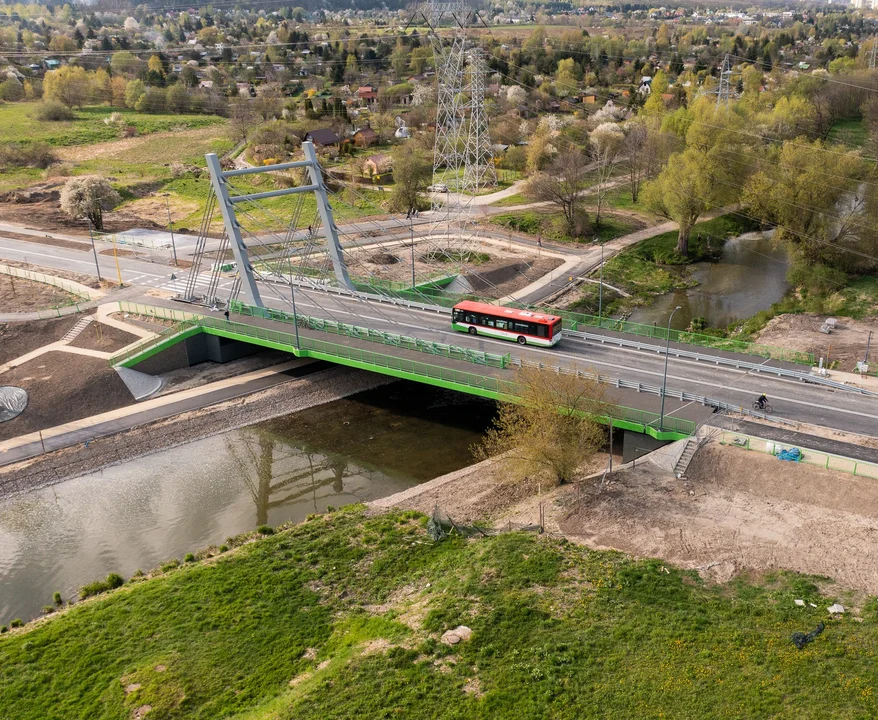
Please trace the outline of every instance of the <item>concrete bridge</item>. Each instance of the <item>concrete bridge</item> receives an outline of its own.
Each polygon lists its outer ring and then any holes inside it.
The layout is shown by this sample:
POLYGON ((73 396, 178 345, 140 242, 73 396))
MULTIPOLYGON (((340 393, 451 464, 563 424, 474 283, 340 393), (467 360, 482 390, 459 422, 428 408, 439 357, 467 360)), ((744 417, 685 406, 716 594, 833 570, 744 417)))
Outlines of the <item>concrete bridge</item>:
POLYGON ((295 290, 298 313, 295 319, 288 302, 267 300, 279 306, 259 308, 233 302, 229 322, 217 311, 186 312, 176 302, 159 300, 149 306, 125 303, 125 311, 173 320, 175 324, 159 336, 113 357, 114 364, 155 373, 162 352, 181 344, 198 359, 205 359, 205 342, 211 342, 212 360, 231 356, 251 344, 495 399, 515 399, 514 370, 523 365, 535 365, 552 372, 593 374, 608 385, 608 398, 617 408, 604 420, 616 427, 649 435, 659 441, 687 437, 717 409, 746 411, 756 396, 765 391, 774 406, 777 423, 808 423, 867 433, 878 419, 874 397, 851 390, 815 385, 808 378, 811 367, 786 360, 670 341, 664 419, 659 418, 665 356, 664 328, 653 329, 659 337, 639 336, 602 327, 584 327, 574 319, 565 319, 565 339, 553 349, 539 349, 451 331, 449 308, 382 302, 380 298, 300 288, 295 290))

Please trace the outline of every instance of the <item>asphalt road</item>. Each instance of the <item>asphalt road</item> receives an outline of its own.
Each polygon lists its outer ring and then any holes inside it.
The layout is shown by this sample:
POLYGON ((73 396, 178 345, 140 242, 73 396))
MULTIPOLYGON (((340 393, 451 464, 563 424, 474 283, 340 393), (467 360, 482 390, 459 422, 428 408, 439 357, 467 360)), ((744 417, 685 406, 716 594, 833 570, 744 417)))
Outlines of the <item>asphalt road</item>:
MULTIPOLYGON (((508 353, 552 365, 565 364, 594 369, 602 374, 651 385, 662 385, 664 355, 620 348, 568 337, 553 349, 522 348, 504 341, 466 335, 451 330, 448 315, 390 306, 313 290, 297 290, 297 307, 300 312, 316 316, 494 353, 508 353)), ((878 399, 849 392, 833 390, 796 381, 762 375, 755 376, 735 369, 670 357, 667 384, 669 392, 681 389, 736 405, 749 407, 755 397, 764 392, 769 397, 776 416, 790 420, 866 434, 878 433, 878 399)), ((94 275, 94 258, 89 253, 3 238, 0 233, 0 257, 31 262, 49 267, 68 269, 94 275)), ((172 267, 160 272, 161 266, 127 258, 119 258, 124 281, 147 291, 152 287, 177 292, 184 281, 170 279, 172 267)), ((266 305, 289 310, 289 288, 262 282, 261 291, 266 305)), ((99 256, 102 273, 112 278, 116 269, 113 256, 99 256)), ((224 278, 220 286, 220 294, 232 281, 224 278)), ((155 303, 155 298, 143 295, 142 302, 155 303)), ((126 299, 136 300, 129 290, 126 299)))

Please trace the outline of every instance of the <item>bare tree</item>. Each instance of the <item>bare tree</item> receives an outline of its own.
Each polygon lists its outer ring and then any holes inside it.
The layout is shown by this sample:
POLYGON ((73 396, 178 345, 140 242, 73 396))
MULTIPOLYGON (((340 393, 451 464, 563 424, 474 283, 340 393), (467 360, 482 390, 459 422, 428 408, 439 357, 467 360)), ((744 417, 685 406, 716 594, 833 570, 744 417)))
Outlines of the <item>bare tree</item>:
POLYGON ((69 179, 60 193, 60 204, 62 211, 74 218, 88 218, 95 230, 103 230, 102 211, 111 209, 122 200, 120 195, 115 191, 106 179, 98 176, 82 176, 69 179))
POLYGON ((635 121, 627 124, 624 129, 625 134, 624 149, 628 165, 628 177, 632 203, 637 202, 642 184, 647 175, 648 164, 649 160, 647 150, 648 132, 645 123, 635 121))
POLYGON ((546 171, 538 173, 527 182, 525 192, 535 200, 552 202, 559 207, 565 219, 568 232, 571 236, 577 235, 578 222, 584 218, 580 208, 580 195, 586 179, 586 159, 581 151, 575 148, 567 152, 561 153, 552 162, 546 171))
POLYGON ((590 153, 597 176, 598 182, 596 186, 597 208, 595 220, 595 226, 600 226, 602 209, 609 187, 609 182, 614 173, 623 154, 625 137, 621 128, 613 122, 606 122, 597 126, 590 135, 590 153))
POLYGON ((230 120, 229 127, 233 140, 246 142, 248 132, 254 124, 257 117, 252 103, 249 98, 237 98, 231 103, 230 120))
POLYGON ((517 479, 538 475, 563 483, 574 479, 577 472, 604 444, 607 433, 598 420, 612 412, 612 406, 604 400, 604 386, 579 374, 562 374, 534 368, 522 368, 516 373, 515 384, 520 403, 502 403, 494 423, 480 446, 476 447, 477 455, 485 459, 499 454, 517 479))

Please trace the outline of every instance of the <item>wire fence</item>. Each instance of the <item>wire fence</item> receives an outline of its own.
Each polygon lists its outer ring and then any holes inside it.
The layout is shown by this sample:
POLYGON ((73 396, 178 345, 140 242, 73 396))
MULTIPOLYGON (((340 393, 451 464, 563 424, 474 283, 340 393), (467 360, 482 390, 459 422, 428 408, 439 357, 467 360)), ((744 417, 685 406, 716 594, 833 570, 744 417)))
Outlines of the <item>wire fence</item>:
POLYGON ((782 452, 794 449, 800 450, 799 462, 842 472, 861 477, 865 477, 878 480, 878 464, 799 446, 775 441, 730 431, 723 431, 720 437, 721 444, 738 447, 775 456, 782 452))

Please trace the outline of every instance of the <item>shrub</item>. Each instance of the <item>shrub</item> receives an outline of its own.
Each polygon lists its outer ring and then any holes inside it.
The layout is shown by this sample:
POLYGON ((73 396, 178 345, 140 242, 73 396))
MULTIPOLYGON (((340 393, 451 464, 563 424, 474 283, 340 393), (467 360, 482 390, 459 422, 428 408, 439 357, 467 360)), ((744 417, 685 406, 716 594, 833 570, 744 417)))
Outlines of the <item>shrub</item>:
POLYGON ((82 599, 105 592, 120 587, 124 584, 124 580, 118 573, 111 573, 103 580, 95 581, 82 587, 79 594, 82 599))
POLYGON ((47 615, 50 614, 54 613, 56 611, 56 607, 53 605, 44 605, 42 609, 42 613, 47 615))
POLYGON ((261 525, 256 528, 257 532, 263 535, 273 535, 275 531, 271 526, 267 525, 261 525))
POLYGON ((9 78, 1 83, 0 84, 0 99, 7 101, 18 101, 24 99, 25 95, 25 91, 23 86, 16 78, 9 78))
POLYGON ((61 593, 56 591, 53 595, 53 601, 55 605, 61 605, 63 601, 62 598, 61 593))
POLYGON ((229 549, 228 545, 227 545, 224 544, 219 547, 219 551, 220 553, 224 553, 228 551, 229 549))
POLYGON ((56 163, 58 159, 53 149, 44 142, 35 142, 28 144, 11 143, 0 148, 0 164, 18 167, 31 167, 45 169, 56 163))
POLYGON ((24 623, 23 622, 20 618, 14 618, 10 623, 10 627, 15 628, 22 627, 24 623))
POLYGON ((75 116, 74 112, 62 103, 51 100, 38 103, 31 114, 31 118, 41 121, 66 121, 73 120, 75 116))
POLYGON ((8 632, 8 628, 6 625, 2 625, 1 627, 0 625, 0 634, 3 634, 8 632))
POLYGON ((74 172, 74 166, 69 163, 57 163, 46 168, 44 175, 47 179, 52 178, 71 177, 74 172))
POLYGON ((184 557, 184 562, 190 563, 195 561, 195 555, 192 553, 187 553, 184 557))
POLYGON ((142 569, 137 569, 134 573, 132 577, 136 578, 140 578, 144 576, 144 573, 142 569))
POLYGON ((162 565, 160 568, 162 572, 167 572, 176 568, 180 566, 179 560, 174 559, 162 565))

